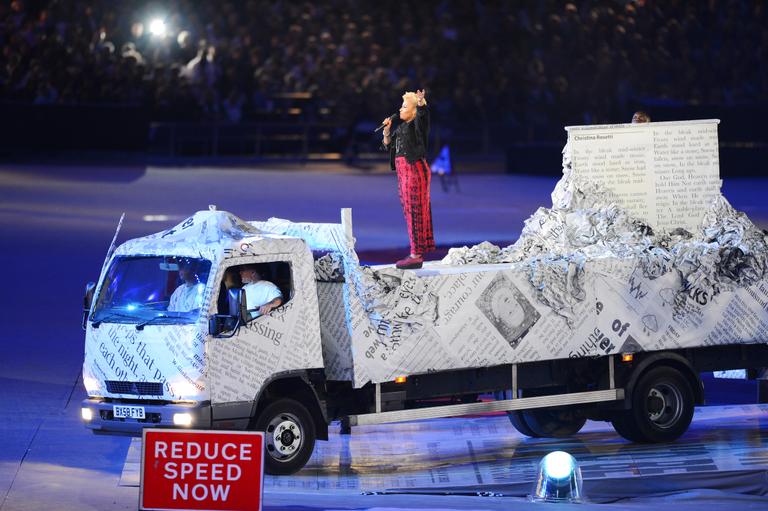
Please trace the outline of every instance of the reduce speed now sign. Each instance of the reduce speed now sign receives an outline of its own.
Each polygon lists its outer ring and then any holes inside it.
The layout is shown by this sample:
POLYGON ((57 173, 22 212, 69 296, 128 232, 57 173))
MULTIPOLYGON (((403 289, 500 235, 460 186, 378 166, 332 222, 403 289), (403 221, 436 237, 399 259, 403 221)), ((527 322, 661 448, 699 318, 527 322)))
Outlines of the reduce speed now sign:
POLYGON ((216 511, 229 510, 258 511, 262 510, 264 434, 260 432, 143 429, 143 438, 139 508, 146 511, 175 510, 216 511))

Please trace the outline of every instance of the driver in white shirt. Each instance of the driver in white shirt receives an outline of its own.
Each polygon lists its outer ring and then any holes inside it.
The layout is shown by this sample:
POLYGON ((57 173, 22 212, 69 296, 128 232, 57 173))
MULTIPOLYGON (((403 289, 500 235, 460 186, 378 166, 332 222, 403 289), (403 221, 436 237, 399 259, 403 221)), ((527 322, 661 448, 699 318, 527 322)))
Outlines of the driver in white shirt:
POLYGON ((189 312, 202 307, 203 296, 205 287, 203 283, 199 282, 199 278, 195 270, 193 262, 188 260, 183 260, 178 263, 179 267, 179 276, 185 282, 176 288, 171 296, 168 308, 167 310, 173 312, 189 312))
POLYGON ((240 268, 240 276, 243 283, 243 289, 246 295, 246 301, 251 319, 267 314, 275 308, 280 306, 283 302, 282 294, 279 288, 271 282, 263 279, 257 265, 247 265, 240 268))

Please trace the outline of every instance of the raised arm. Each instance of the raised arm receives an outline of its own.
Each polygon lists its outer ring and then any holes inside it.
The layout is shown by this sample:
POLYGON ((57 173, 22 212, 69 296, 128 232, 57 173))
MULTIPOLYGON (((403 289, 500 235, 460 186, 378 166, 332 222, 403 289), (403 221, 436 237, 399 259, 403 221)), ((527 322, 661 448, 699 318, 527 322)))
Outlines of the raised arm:
POLYGON ((418 99, 416 116, 414 121, 416 125, 416 130, 423 139, 424 146, 426 149, 430 126, 429 112, 427 106, 427 102, 425 98, 425 89, 417 90, 416 94, 418 99))

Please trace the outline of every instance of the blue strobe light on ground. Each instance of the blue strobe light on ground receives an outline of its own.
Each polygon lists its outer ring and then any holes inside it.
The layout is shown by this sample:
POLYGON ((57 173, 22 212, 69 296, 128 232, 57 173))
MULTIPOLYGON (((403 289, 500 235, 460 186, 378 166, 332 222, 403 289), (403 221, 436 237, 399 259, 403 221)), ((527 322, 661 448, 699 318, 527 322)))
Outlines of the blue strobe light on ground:
POLYGON ((564 451, 555 451, 546 455, 539 464, 538 474, 531 499, 536 502, 562 502, 577 503, 585 501, 582 489, 583 484, 581 471, 574 457, 564 451))

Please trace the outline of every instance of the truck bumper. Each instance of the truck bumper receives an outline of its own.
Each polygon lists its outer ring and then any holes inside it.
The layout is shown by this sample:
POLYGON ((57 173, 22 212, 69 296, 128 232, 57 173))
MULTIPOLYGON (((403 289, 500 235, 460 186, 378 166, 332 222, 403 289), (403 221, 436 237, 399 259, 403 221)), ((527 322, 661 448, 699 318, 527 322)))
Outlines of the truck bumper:
POLYGON ((90 410, 90 420, 86 420, 83 416, 84 425, 96 433, 141 436, 143 428, 150 428, 207 429, 211 429, 211 407, 209 401, 194 403, 179 403, 145 404, 134 401, 126 402, 118 400, 107 401, 90 398, 82 401, 81 406, 84 415, 88 414, 85 410, 90 410), (113 405, 123 405, 140 406, 144 408, 145 419, 114 418, 113 405), (184 425, 179 424, 173 417, 178 414, 187 414, 190 420, 188 424, 184 425))

